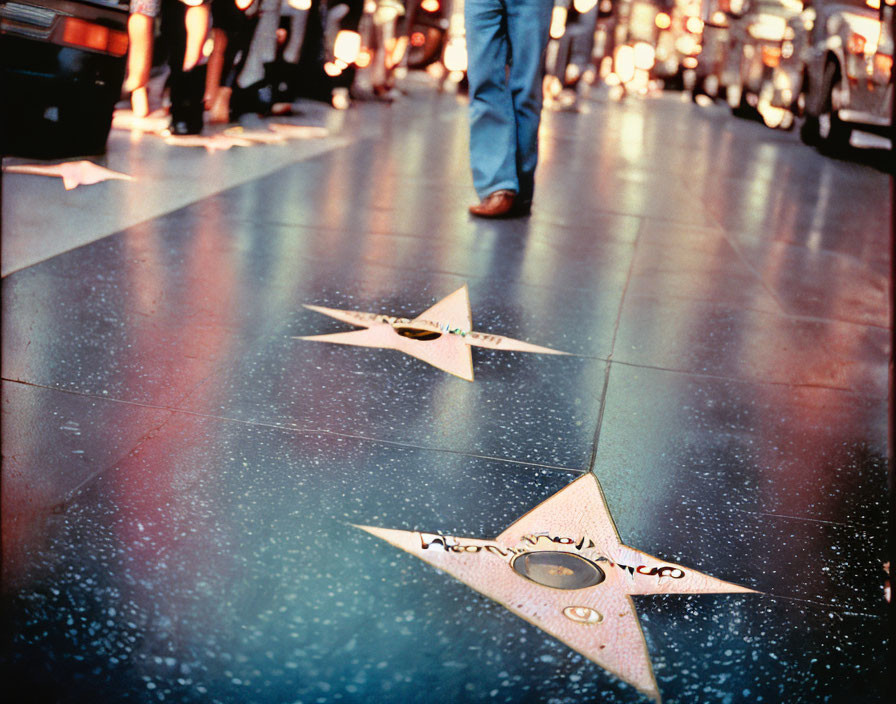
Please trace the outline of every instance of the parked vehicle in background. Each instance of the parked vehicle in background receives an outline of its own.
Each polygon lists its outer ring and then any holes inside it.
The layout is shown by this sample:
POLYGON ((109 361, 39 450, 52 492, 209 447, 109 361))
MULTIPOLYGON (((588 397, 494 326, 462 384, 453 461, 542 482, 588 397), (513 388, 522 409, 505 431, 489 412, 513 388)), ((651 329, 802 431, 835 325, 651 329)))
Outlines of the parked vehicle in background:
POLYGON ((450 7, 450 0, 408 0, 408 28, 409 46, 407 60, 407 67, 413 69, 422 69, 439 60, 442 53, 449 25, 450 7))
POLYGON ((815 10, 808 7, 787 20, 779 59, 772 69, 770 76, 766 75, 761 89, 757 108, 765 121, 772 126, 779 125, 788 129, 793 126, 796 118, 803 115, 807 83, 806 70, 804 62, 808 48, 810 31, 814 24, 815 10))
POLYGON ((649 81, 654 81, 666 89, 683 89, 685 71, 693 69, 696 65, 696 57, 699 52, 703 23, 700 17, 700 0, 629 0, 619 4, 617 20, 614 27, 613 50, 615 80, 643 92, 649 81))
POLYGON ((694 76, 691 92, 694 99, 702 95, 714 100, 721 95, 721 77, 728 51, 732 20, 740 17, 745 9, 745 0, 705 0, 701 9, 701 17, 703 24, 700 49, 695 57, 694 76))
POLYGON ((753 118, 761 117, 770 127, 792 127, 792 116, 781 110, 771 110, 770 92, 773 72, 780 62, 789 20, 799 15, 803 8, 802 0, 751 0, 735 1, 710 2, 705 9, 704 42, 699 56, 693 95, 705 94, 713 98, 725 97, 734 115, 753 118))
POLYGON ((361 81, 360 74, 356 79, 354 88, 359 89, 358 82, 368 84, 360 90, 370 90, 374 96, 381 99, 390 100, 396 95, 395 86, 396 72, 407 50, 408 38, 404 32, 406 11, 403 3, 398 0, 367 0, 364 4, 364 13, 359 24, 359 49, 354 60, 356 66, 367 71, 367 80, 361 81))
POLYGON ((465 82, 467 67, 467 55, 464 16, 464 0, 410 0, 414 8, 409 15, 409 46, 406 64, 409 69, 431 69, 432 74, 439 77, 441 86, 445 80, 455 83, 465 82))
POLYGON ((409 70, 429 70, 441 79, 459 83, 465 78, 467 67, 466 43, 463 16, 463 0, 393 0, 365 0, 365 19, 362 23, 360 61, 355 62, 361 68, 369 67, 386 76, 385 85, 392 85, 395 74, 409 70))
POLYGON ((894 89, 892 76, 894 45, 894 0, 814 0, 807 18, 807 40, 802 59, 805 81, 805 119, 800 132, 803 141, 827 151, 836 151, 850 144, 854 146, 878 146, 892 149, 894 89))
POLYGON ((456 83, 465 83, 468 66, 468 60, 464 16, 464 0, 451 0, 450 4, 449 21, 444 50, 442 56, 442 62, 447 72, 447 79, 456 83))
MULTIPOLYGON (((743 15, 731 22, 731 32, 729 38, 729 48, 720 81, 725 90, 726 99, 734 114, 745 117, 763 117, 760 108, 760 96, 764 85, 770 85, 773 70, 780 62, 788 21, 799 14, 803 8, 802 0, 750 0, 743 15)), ((769 126, 791 127, 793 122, 777 124, 769 119, 769 126)))
POLYGON ((0 133, 3 154, 50 158, 103 153, 105 149, 115 103, 119 99, 124 76, 127 47, 128 0, 5 0, 0 3, 0 64, 3 88, 0 133))
POLYGON ((697 64, 697 56, 701 50, 704 23, 700 16, 701 0, 672 0, 665 11, 658 13, 654 21, 659 31, 657 39, 655 66, 650 75, 663 81, 663 87, 667 89, 672 88, 680 90, 685 88, 685 73, 693 71, 697 64))

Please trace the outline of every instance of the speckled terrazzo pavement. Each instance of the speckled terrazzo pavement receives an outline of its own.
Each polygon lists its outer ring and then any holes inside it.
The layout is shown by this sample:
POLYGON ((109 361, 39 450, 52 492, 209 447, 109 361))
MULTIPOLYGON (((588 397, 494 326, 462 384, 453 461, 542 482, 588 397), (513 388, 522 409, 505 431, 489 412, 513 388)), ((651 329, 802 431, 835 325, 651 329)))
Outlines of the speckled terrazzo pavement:
MULTIPOLYGON (((597 476, 622 541, 652 555, 761 592, 633 597, 663 702, 870 703, 887 701, 887 609, 882 590, 885 550, 888 177, 862 164, 827 160, 787 136, 667 97, 616 104, 593 98, 581 114, 546 114, 536 206, 529 220, 471 221, 464 108, 452 97, 419 88, 398 104, 357 106, 337 146, 15 271, 3 278, 3 679, 22 683, 24 702, 189 702, 319 704, 334 702, 646 702, 635 688, 463 584, 360 530, 352 524, 490 538, 587 471, 597 476), (472 384, 398 352, 295 340, 349 328, 301 306, 307 304, 400 316, 421 311, 467 283, 474 328, 572 353, 556 356, 474 349, 472 384)), ((124 208, 135 184, 116 182, 77 190, 124 208)), ((210 174, 247 155, 190 153, 210 174)), ((4 178, 4 209, 31 181, 4 178)), ((252 148, 262 161, 274 145, 252 148)))

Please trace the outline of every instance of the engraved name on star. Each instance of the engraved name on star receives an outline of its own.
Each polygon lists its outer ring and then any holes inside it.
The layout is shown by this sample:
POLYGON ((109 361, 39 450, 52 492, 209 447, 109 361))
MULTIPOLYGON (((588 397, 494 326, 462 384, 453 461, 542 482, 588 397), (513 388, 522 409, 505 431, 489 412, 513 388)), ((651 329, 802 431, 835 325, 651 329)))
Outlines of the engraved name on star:
POLYGON ((559 640, 657 702, 661 699, 647 648, 631 595, 723 593, 756 593, 749 589, 658 558, 622 544, 596 478, 590 473, 579 478, 517 520, 493 540, 365 526, 356 526, 448 573, 559 640))
POLYGON ((498 335, 472 331, 472 318, 468 289, 465 285, 412 319, 378 314, 328 308, 305 304, 306 308, 365 329, 331 334, 308 336, 296 336, 295 339, 311 340, 358 346, 398 350, 444 371, 469 381, 474 380, 471 346, 493 349, 563 355, 567 353, 498 335))

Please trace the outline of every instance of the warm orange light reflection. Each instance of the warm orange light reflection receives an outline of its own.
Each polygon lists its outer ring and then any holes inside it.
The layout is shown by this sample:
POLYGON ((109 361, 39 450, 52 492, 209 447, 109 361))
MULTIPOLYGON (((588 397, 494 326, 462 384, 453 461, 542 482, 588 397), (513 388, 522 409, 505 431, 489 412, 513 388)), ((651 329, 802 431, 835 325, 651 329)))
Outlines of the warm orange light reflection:
POLYGON ((658 28, 663 30, 668 29, 671 25, 671 18, 667 13, 661 12, 656 15, 655 23, 658 28))
POLYGON ((355 63, 360 68, 365 68, 369 66, 372 62, 372 53, 369 49, 365 48, 361 50, 355 63))
POLYGON ((852 33, 847 40, 847 49, 850 53, 859 54, 864 54, 867 41, 865 37, 857 33, 852 33))
POLYGON ((334 43, 333 53, 336 60, 343 62, 347 65, 355 62, 359 55, 361 48, 361 37, 358 32, 346 30, 340 30, 336 36, 334 43))
POLYGON ((127 53, 129 44, 128 36, 125 32, 113 31, 115 30, 109 32, 109 36, 107 46, 107 51, 116 56, 123 56, 127 53))
POLYGON ((553 39, 560 39, 564 35, 566 26, 567 14, 567 8, 562 6, 555 6, 553 9, 550 30, 550 37, 553 39))
POLYGON ((690 32, 696 34, 702 32, 704 24, 700 18, 691 16, 687 19, 686 24, 686 29, 690 32))
POLYGON ((437 12, 440 8, 440 4, 439 0, 423 0, 420 5, 422 9, 428 12, 433 13, 437 12))
POLYGON ((622 45, 617 48, 615 58, 615 72, 621 82, 627 83, 634 78, 635 68, 634 49, 628 45, 622 45))
POLYGON ((64 43, 97 51, 104 51, 121 57, 127 52, 128 42, 127 33, 111 30, 107 27, 68 16, 65 20, 62 39, 64 43))
POLYGON ((642 70, 649 71, 655 65, 655 48, 646 42, 639 42, 634 45, 634 63, 635 67, 642 70))
POLYGON ((773 46, 762 46, 762 62, 767 66, 773 68, 779 65, 782 52, 781 48, 773 46))
POLYGON ((468 60, 465 38, 455 38, 450 40, 446 46, 443 59, 446 69, 452 72, 463 72, 467 70, 468 60))

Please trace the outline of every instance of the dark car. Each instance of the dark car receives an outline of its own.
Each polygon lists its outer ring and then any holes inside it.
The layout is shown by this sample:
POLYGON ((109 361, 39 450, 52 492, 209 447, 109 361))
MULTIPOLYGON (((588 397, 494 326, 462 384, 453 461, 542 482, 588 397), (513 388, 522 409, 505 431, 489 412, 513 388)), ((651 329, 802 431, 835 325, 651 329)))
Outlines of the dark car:
POLYGON ((805 80, 805 119, 801 128, 801 137, 807 143, 816 145, 823 151, 838 152, 848 146, 866 146, 893 147, 894 84, 892 78, 894 44, 895 0, 812 0, 806 38, 801 58, 805 80))
POLYGON ((0 146, 3 154, 50 158, 101 153, 105 151, 114 105, 120 96, 128 44, 127 32, 128 0, 1 0, 0 5, 0 67, 2 78, 2 105, 0 109, 0 146))

